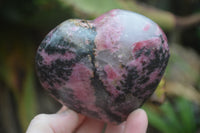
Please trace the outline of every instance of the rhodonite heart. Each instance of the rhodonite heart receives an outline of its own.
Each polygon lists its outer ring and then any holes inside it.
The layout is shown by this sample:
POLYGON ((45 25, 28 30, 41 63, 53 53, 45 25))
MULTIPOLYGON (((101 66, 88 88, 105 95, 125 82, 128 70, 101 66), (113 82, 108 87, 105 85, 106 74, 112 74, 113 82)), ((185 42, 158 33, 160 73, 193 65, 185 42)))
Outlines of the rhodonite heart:
POLYGON ((84 115, 102 120, 106 122, 119 123, 125 120, 129 114, 131 112, 142 105, 147 98, 153 93, 163 75, 165 69, 169 58, 169 51, 166 36, 156 23, 141 15, 128 11, 115 9, 106 13, 92 21, 77 19, 71 19, 64 22, 59 25, 48 34, 42 42, 38 49, 36 57, 36 65, 38 76, 43 87, 49 91, 57 100, 71 109, 84 115))

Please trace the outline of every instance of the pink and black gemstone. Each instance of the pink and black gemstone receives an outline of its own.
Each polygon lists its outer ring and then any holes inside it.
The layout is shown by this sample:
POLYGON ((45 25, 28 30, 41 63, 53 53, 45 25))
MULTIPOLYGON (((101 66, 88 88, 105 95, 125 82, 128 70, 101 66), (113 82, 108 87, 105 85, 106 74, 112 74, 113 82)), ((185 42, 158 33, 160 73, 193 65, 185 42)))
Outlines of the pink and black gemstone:
POLYGON ((156 23, 141 15, 132 12, 116 9, 115 9, 91 21, 76 19, 68 20, 59 25, 48 34, 42 42, 38 49, 36 57, 36 65, 38 76, 43 87, 49 91, 51 95, 55 97, 58 101, 67 106, 71 109, 84 115, 102 120, 106 122, 119 123, 125 120, 129 114, 131 112, 142 105, 147 98, 153 93, 164 73, 169 57, 169 51, 166 36, 156 23))

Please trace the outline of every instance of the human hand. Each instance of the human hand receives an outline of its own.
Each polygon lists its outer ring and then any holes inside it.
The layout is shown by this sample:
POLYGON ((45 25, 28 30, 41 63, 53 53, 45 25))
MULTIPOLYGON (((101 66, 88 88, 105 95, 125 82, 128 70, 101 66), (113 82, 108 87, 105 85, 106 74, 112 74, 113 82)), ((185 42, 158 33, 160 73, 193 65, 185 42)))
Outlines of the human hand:
MULTIPOLYGON (((105 124, 101 121, 86 117, 71 110, 66 108, 67 107, 62 107, 60 111, 59 111, 55 114, 40 114, 35 117, 31 122, 28 128, 26 133, 102 133, 105 124)), ((148 122, 147 116, 145 111, 141 109, 138 109, 134 111, 128 116, 127 120, 119 125, 107 124, 105 131, 105 133, 145 133, 147 128, 148 122)))

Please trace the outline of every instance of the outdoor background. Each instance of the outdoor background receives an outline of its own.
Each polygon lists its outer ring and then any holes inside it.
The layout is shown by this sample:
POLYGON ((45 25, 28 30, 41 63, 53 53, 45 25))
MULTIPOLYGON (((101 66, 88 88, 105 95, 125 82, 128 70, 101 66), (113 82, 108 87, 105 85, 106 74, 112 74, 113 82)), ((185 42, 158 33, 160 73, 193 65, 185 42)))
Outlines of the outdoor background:
POLYGON ((34 59, 36 52, 38 46, 47 33, 57 25, 63 21, 70 18, 75 18, 92 19, 112 9, 117 8, 134 11, 144 15, 150 18, 160 25, 168 37, 171 57, 164 77, 158 88, 153 96, 143 107, 147 112, 149 119, 148 133, 200 133, 200 0, 1 0, 0 3, 0 133, 24 133, 31 119, 38 113, 54 113, 62 106, 48 95, 41 86, 36 75, 35 68, 34 59))

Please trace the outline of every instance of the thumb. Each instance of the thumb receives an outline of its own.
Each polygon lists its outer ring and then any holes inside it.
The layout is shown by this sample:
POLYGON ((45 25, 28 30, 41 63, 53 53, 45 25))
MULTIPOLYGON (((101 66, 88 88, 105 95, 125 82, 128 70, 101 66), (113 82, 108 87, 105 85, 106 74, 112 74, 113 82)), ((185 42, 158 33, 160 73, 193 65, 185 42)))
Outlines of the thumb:
POLYGON ((148 120, 146 112, 142 109, 138 109, 134 111, 129 115, 129 116, 126 122, 125 131, 124 133, 146 133, 147 128, 148 124, 148 120))
POLYGON ((40 114, 35 117, 34 118, 31 122, 28 128, 26 133, 72 133, 79 125, 81 120, 82 122, 85 116, 79 115, 75 112, 69 109, 65 111, 61 113, 55 114, 40 114))

